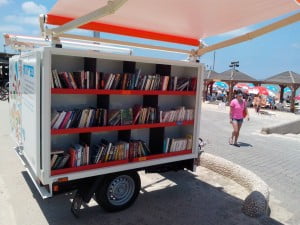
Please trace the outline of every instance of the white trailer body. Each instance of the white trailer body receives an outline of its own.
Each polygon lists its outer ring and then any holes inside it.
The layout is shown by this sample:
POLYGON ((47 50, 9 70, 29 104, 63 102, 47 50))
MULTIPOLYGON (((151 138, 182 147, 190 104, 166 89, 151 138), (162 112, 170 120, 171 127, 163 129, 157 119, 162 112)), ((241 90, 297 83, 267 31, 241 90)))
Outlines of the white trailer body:
MULTIPOLYGON (((16 150, 39 192, 43 198, 51 197, 55 193, 53 184, 59 184, 61 180, 67 183, 84 179, 109 174, 119 173, 123 171, 136 171, 174 163, 182 169, 187 168, 194 171, 198 156, 198 141, 200 126, 202 81, 203 77, 203 65, 198 63, 123 55, 103 53, 85 50, 75 50, 59 48, 44 47, 10 58, 10 109, 11 133, 17 144, 16 150), (192 133, 193 137, 192 150, 184 154, 172 155, 165 157, 144 158, 133 162, 96 168, 89 168, 63 173, 52 173, 51 168, 51 148, 67 147, 72 143, 77 142, 80 134, 69 134, 55 135, 51 134, 51 112, 52 108, 73 107, 80 105, 95 106, 97 94, 71 94, 67 95, 61 94, 53 94, 51 86, 51 73, 54 68, 60 71, 77 71, 84 70, 86 58, 93 59, 96 63, 96 70, 115 73, 121 73, 124 62, 134 62, 137 67, 141 68, 143 73, 154 74, 156 65, 168 65, 171 69, 171 76, 180 76, 184 75, 197 77, 197 89, 194 96, 158 95, 158 104, 165 108, 171 108, 182 104, 195 109, 194 122, 186 127, 179 123, 177 127, 165 128, 167 135, 175 137, 192 133)), ((110 107, 124 107, 132 105, 147 94, 133 94, 127 91, 122 93, 110 94, 110 107)), ((151 128, 138 129, 132 128, 130 138, 143 139, 149 144, 149 133, 151 128)), ((112 132, 90 132, 91 143, 95 142, 99 135, 103 135, 114 142, 118 137, 112 132)))

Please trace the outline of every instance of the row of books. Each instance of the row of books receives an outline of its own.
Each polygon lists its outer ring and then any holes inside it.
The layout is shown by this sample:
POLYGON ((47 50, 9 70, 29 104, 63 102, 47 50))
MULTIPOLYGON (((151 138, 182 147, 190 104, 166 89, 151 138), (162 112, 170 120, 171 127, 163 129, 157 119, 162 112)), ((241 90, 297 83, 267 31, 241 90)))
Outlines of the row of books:
POLYGON ((55 150, 51 152, 51 160, 50 165, 51 163, 51 169, 59 169, 64 168, 69 160, 70 156, 70 154, 66 153, 62 150, 55 150))
POLYGON ((188 150, 192 149, 192 144, 193 136, 191 135, 187 135, 186 138, 166 138, 164 142, 164 153, 175 152, 179 151, 188 150))
POLYGON ((194 109, 187 109, 184 107, 179 107, 178 109, 166 111, 160 111, 159 119, 157 116, 158 109, 153 107, 143 107, 140 105, 136 105, 132 108, 124 109, 115 109, 109 110, 101 108, 93 108, 79 109, 68 111, 60 111, 54 110, 52 113, 51 125, 51 129, 57 129, 80 128, 88 127, 111 126, 126 125, 141 124, 145 124, 161 122, 172 122, 192 120, 194 119, 194 109))
POLYGON ((51 83, 51 87, 54 88, 59 88, 80 89, 100 89, 104 85, 99 82, 103 82, 101 79, 102 73, 96 72, 87 71, 75 72, 57 72, 57 70, 52 70, 51 83))
POLYGON ((69 111, 60 111, 54 110, 52 113, 51 125, 51 129, 57 129, 78 128, 89 127, 102 126, 106 126, 107 124, 107 110, 102 108, 93 109, 89 108, 85 109, 77 109, 69 111))
POLYGON ((100 144, 96 146, 93 150, 92 161, 94 163, 100 163, 118 160, 126 160, 126 159, 130 160, 134 158, 146 156, 150 154, 150 151, 148 147, 144 141, 138 140, 132 140, 128 142, 122 141, 120 141, 114 144, 111 143, 106 140, 102 140, 100 144))
POLYGON ((89 71, 71 72, 57 72, 57 70, 52 70, 51 84, 52 88, 60 88, 83 89, 93 89, 116 90, 145 90, 178 91, 196 91, 196 77, 163 76, 158 74, 150 75, 142 75, 140 69, 133 73, 128 73, 120 74, 96 72, 89 71))
POLYGON ((150 154, 150 150, 144 141, 138 140, 132 140, 128 142, 120 141, 114 144, 102 138, 100 144, 94 146, 90 149, 89 145, 83 144, 72 144, 67 153, 62 150, 58 150, 51 152, 51 170, 66 168, 70 168, 82 166, 87 165, 107 162, 119 160, 130 160, 134 158, 146 156, 150 154))
POLYGON ((160 111, 160 122, 174 122, 185 121, 189 121, 194 119, 194 109, 187 109, 184 107, 179 107, 178 109, 166 111, 160 111))

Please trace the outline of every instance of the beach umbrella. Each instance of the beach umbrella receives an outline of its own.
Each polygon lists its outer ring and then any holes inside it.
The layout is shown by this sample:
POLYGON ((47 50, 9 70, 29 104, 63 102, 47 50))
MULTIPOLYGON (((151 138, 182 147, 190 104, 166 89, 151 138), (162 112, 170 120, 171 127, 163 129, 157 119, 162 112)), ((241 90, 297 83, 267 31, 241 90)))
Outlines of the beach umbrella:
POLYGON ((248 90, 251 86, 251 85, 246 83, 239 83, 235 85, 234 88, 236 91, 237 89, 248 90))
POLYGON ((284 93, 291 92, 292 91, 289 87, 285 87, 287 88, 284 88, 284 93))
POLYGON ((298 97, 297 95, 294 99, 296 100, 300 100, 300 94, 298 97))
POLYGON ((276 93, 268 89, 267 92, 268 90, 268 96, 275 97, 276 97, 276 93))
POLYGON ((258 87, 249 88, 248 93, 251 94, 267 95, 269 95, 269 92, 267 88, 262 86, 256 86, 258 87))
POLYGON ((213 86, 216 87, 227 89, 228 89, 228 85, 224 82, 218 81, 216 81, 213 86))
POLYGON ((280 90, 279 89, 277 86, 273 85, 266 85, 265 87, 269 90, 275 93, 276 93, 280 90))

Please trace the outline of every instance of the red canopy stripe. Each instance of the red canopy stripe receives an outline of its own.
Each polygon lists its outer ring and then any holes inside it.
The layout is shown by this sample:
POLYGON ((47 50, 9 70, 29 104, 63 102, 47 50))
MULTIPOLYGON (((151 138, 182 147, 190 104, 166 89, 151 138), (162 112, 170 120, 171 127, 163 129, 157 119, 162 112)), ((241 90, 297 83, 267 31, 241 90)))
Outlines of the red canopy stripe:
MULTIPOLYGON (((200 45, 200 41, 196 39, 189 38, 161 33, 143 30, 124 27, 115 25, 111 25, 103 23, 95 22, 91 22, 86 24, 79 27, 79 28, 84 29, 102 32, 105 32, 117 34, 130 36, 149 39, 155 40, 175 43, 180 44, 184 44, 194 46, 198 46, 200 45)), ((73 18, 53 15, 48 13, 47 18, 47 24, 58 25, 62 25, 75 19, 73 18)))

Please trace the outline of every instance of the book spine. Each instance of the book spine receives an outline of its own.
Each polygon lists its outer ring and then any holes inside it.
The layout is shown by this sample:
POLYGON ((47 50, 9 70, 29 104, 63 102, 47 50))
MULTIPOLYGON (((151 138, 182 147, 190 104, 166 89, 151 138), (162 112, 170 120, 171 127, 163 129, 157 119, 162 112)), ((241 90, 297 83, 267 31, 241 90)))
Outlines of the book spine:
POLYGON ((59 129, 63 129, 66 128, 67 124, 72 113, 72 111, 68 111, 65 116, 62 122, 59 127, 59 129))
POLYGON ((59 77, 58 74, 57 70, 54 70, 55 76, 57 79, 58 88, 62 88, 62 85, 59 77))
POLYGON ((70 77, 71 84, 73 88, 73 89, 77 89, 77 86, 74 78, 72 73, 71 72, 67 73, 69 74, 69 79, 70 77))

